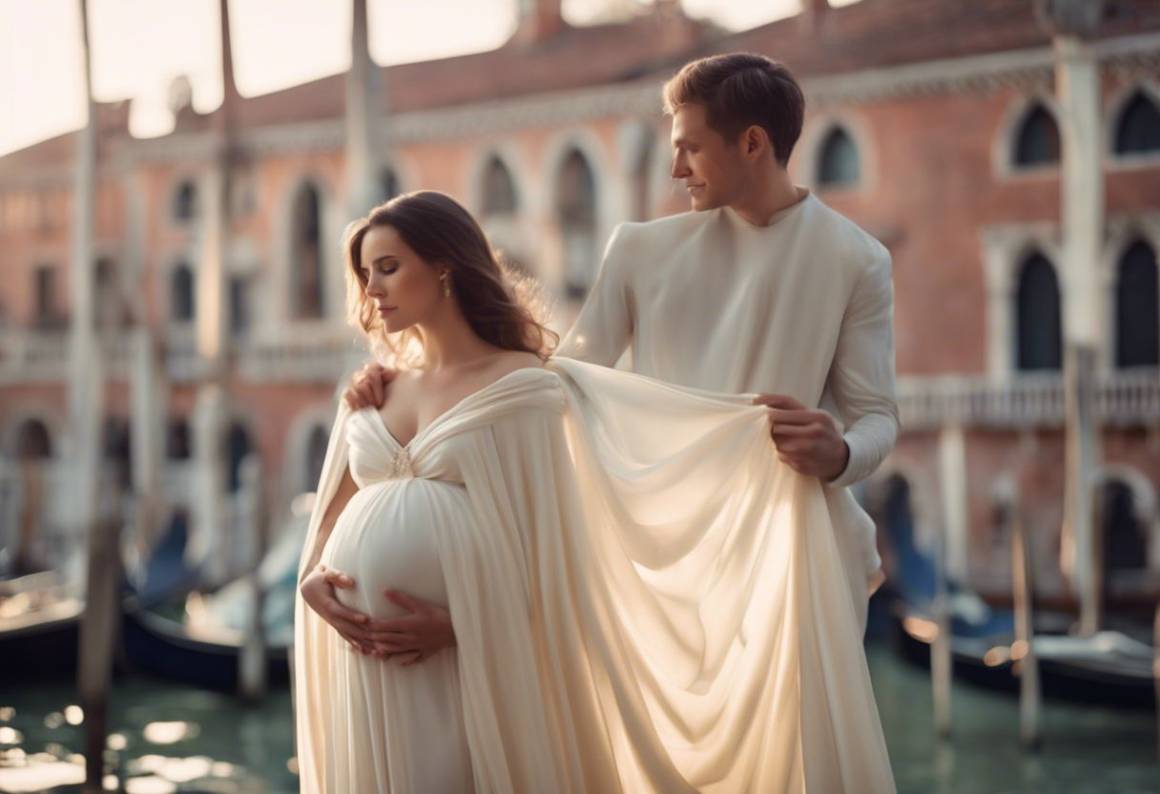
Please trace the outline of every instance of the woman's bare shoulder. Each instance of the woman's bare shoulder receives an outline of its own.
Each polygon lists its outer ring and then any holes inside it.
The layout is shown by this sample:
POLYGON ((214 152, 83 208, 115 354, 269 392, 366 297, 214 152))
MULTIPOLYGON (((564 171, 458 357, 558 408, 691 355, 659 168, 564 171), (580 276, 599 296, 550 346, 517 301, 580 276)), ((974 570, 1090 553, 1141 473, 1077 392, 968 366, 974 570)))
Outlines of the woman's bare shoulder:
POLYGON ((487 375, 489 380, 497 379, 520 369, 533 368, 544 368, 544 361, 537 354, 521 351, 504 351, 495 356, 494 360, 489 363, 487 375))

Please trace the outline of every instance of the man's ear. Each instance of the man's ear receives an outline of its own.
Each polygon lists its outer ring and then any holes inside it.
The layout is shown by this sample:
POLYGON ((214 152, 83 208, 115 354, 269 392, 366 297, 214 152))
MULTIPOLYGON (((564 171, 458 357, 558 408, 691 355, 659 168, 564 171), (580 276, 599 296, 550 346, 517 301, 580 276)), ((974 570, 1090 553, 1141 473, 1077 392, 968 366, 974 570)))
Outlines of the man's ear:
POLYGON ((743 151, 748 156, 756 156, 771 148, 771 143, 764 128, 758 125, 752 125, 747 128, 743 134, 743 151))

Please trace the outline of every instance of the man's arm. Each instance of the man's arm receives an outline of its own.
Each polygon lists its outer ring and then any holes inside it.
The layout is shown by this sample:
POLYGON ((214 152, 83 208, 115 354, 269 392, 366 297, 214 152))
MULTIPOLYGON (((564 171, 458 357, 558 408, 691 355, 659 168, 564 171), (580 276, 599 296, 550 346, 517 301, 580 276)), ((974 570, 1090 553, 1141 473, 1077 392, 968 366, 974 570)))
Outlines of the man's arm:
POLYGON ((893 293, 890 254, 882 247, 860 277, 844 316, 835 354, 828 378, 828 383, 839 413, 846 427, 843 438, 849 450, 848 461, 844 470, 828 484, 836 487, 852 485, 870 475, 889 453, 897 440, 899 421, 895 392, 895 370, 893 328, 893 293))
POLYGON ((608 242, 597 278, 572 328, 556 352, 561 356, 610 367, 616 363, 632 340, 633 321, 625 259, 624 224, 616 227, 608 242))

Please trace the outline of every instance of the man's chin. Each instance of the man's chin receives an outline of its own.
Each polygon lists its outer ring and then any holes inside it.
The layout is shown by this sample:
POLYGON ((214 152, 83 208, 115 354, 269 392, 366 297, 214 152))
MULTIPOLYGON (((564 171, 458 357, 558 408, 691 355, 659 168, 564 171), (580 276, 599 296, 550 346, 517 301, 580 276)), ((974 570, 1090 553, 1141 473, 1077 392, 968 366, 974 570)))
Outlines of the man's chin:
POLYGON ((690 198, 692 211, 705 211, 719 208, 722 204, 708 196, 700 195, 692 195, 690 198))

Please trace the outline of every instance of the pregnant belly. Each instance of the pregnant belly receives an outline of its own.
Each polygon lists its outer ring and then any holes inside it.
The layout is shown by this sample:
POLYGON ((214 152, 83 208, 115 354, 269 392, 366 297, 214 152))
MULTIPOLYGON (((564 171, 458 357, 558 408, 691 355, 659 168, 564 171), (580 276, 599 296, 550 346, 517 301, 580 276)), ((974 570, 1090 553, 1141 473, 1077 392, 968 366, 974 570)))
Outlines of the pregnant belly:
POLYGON ((355 588, 337 590, 339 600, 350 607, 379 618, 395 617, 406 612, 387 600, 383 594, 385 589, 395 589, 437 604, 447 606, 447 593, 434 535, 435 527, 462 524, 472 519, 466 490, 461 485, 435 480, 415 479, 377 483, 361 489, 352 497, 338 518, 321 558, 322 563, 348 574, 355 580, 355 588))

